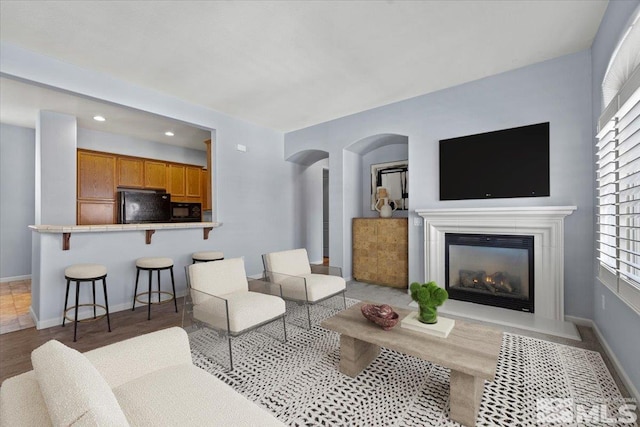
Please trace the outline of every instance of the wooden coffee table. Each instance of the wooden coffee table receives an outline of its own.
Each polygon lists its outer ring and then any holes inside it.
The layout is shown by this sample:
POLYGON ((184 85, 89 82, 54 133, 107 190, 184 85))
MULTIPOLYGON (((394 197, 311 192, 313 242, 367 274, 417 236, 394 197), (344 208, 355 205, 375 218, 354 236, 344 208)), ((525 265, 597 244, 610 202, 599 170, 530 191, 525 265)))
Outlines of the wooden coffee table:
MULTIPOLYGON (((468 426, 474 426, 478 412, 484 388, 484 380, 494 381, 502 340, 502 331, 482 325, 471 323, 456 319, 455 327, 446 339, 402 328, 400 324, 388 332, 368 320, 361 314, 361 306, 365 303, 359 303, 321 322, 322 327, 340 333, 340 372, 354 378, 375 359, 383 347, 426 360, 451 369, 450 384, 450 419, 468 426)), ((411 310, 393 307, 402 320, 411 310)))

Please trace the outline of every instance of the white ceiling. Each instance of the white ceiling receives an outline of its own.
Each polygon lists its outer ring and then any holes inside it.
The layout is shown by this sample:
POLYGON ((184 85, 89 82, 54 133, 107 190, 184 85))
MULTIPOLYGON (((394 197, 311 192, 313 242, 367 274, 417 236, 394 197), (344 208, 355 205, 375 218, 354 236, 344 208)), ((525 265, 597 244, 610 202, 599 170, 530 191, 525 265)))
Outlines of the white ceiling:
POLYGON ((606 1, 565 0, 561 1, 390 1, 0 1, 0 38, 4 41, 87 68, 96 70, 234 116, 281 131, 293 130, 585 49, 590 47, 607 5, 606 1))

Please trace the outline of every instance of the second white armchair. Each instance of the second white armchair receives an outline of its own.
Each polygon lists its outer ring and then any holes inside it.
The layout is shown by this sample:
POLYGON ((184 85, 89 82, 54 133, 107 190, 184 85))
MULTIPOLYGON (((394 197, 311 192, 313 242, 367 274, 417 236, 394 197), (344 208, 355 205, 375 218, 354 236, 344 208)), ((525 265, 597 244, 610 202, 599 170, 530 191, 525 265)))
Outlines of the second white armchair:
POLYGON ((311 319, 310 306, 335 296, 342 294, 344 306, 346 309, 346 300, 345 296, 346 282, 341 276, 341 269, 337 267, 321 266, 311 266, 308 257, 306 249, 297 249, 263 254, 263 261, 265 272, 265 276, 269 281, 280 285, 282 289, 282 298, 306 304, 309 329, 311 329, 311 319))

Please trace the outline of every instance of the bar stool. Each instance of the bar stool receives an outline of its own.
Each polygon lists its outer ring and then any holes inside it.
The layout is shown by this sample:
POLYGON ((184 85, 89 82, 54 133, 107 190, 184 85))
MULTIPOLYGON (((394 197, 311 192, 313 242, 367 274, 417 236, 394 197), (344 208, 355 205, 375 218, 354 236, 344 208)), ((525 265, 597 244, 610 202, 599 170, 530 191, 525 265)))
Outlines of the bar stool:
POLYGON ((148 320, 150 320, 151 314, 151 304, 161 304, 169 302, 173 299, 176 313, 178 312, 173 269, 173 259, 164 257, 144 257, 136 260, 136 267, 137 269, 132 311, 134 311, 136 302, 148 305, 148 320), (168 269, 170 272, 173 292, 161 291, 160 286, 160 271, 168 269), (141 270, 149 272, 149 279, 148 292, 137 293, 139 276, 141 270), (158 286, 158 291, 152 291, 152 273, 157 270, 158 286), (152 302, 152 294, 158 293, 158 302, 152 302), (143 295, 148 295, 148 301, 138 299, 143 295), (163 300, 161 298, 162 294, 171 296, 163 300))
POLYGON ((76 342, 78 322, 82 322, 98 320, 106 316, 108 325, 108 331, 111 333, 108 303, 106 284, 107 268, 99 264, 77 264, 65 268, 65 277, 67 281, 62 327, 65 327, 65 320, 74 321, 74 337, 73 341, 76 342), (79 304, 79 291, 81 282, 92 282, 93 300, 93 304, 79 304), (102 279, 105 305, 96 304, 95 281, 102 279), (78 320, 78 314, 79 308, 85 306, 93 306, 93 318, 78 320), (75 305, 68 308, 68 299, 71 280, 76 282, 75 305), (96 317, 96 306, 105 310, 105 314, 96 317), (75 314, 74 319, 67 318, 67 313, 71 310, 75 310, 75 314))
POLYGON ((223 252, 219 251, 202 251, 200 252, 196 252, 192 254, 192 263, 194 264, 197 262, 206 262, 223 260, 224 256, 223 252))

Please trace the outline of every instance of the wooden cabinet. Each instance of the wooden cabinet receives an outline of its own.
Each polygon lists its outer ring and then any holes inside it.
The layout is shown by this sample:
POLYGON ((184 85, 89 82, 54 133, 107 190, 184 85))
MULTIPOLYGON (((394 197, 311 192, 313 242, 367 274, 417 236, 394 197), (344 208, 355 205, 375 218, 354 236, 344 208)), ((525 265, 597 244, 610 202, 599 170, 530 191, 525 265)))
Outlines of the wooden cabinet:
POLYGON ((197 166, 185 166, 186 193, 186 199, 185 201, 189 202, 202 203, 202 168, 197 166))
POLYGON ((167 166, 166 162, 149 160, 144 160, 144 187, 150 189, 167 189, 167 166))
POLYGON ((185 167, 181 165, 173 164, 168 164, 168 183, 167 190, 171 195, 171 199, 176 202, 185 201, 186 193, 185 171, 185 167))
POLYGON ((114 199, 116 160, 116 156, 102 153, 83 151, 78 151, 77 168, 78 186, 77 197, 80 199, 114 199))
POLYGON ((138 188, 144 188, 144 162, 142 159, 123 157, 119 157, 117 160, 117 187, 138 188))
POLYGON ((408 218, 354 218, 352 223, 353 267, 354 280, 399 288, 408 288, 408 218))
POLYGON ((116 204, 115 202, 101 201, 79 200, 77 204, 77 221, 78 225, 112 224, 116 222, 115 208, 116 204))
POLYGON ((90 224, 107 224, 115 222, 115 200, 116 178, 116 156, 111 154, 79 150, 77 154, 77 224, 81 225, 90 224))
POLYGON ((116 223, 116 198, 118 189, 139 189, 160 190, 171 193, 172 201, 200 203, 205 207, 208 199, 206 189, 208 180, 201 166, 175 163, 163 161, 78 149, 77 154, 77 224, 82 225, 116 223))

